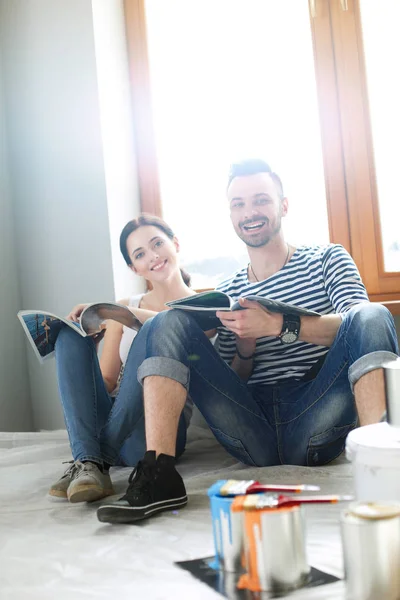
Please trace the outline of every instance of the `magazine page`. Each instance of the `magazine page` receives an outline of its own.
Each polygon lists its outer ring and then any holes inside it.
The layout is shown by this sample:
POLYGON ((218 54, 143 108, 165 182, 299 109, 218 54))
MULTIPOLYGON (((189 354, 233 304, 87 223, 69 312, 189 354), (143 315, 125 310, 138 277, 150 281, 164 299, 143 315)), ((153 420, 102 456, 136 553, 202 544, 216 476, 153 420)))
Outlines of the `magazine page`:
POLYGON ((115 320, 129 328, 137 330, 141 328, 142 324, 139 319, 135 316, 127 306, 114 303, 108 302, 106 303, 97 303, 91 304, 85 308, 81 315, 80 322, 82 329, 87 335, 92 335, 101 331, 104 321, 109 320, 115 320))
MULTIPOLYGON (((249 300, 258 302, 270 311, 288 315, 289 314, 301 316, 321 316, 320 313, 316 312, 312 310, 297 306, 284 302, 265 297, 254 295, 249 295, 244 297, 249 300)), ((241 310, 245 309, 238 303, 240 302, 235 302, 232 306, 232 310, 241 310)))
POLYGON ((204 311, 230 310, 231 300, 229 296, 223 292, 212 290, 213 291, 204 292, 165 303, 166 305, 175 308, 181 308, 185 310, 204 311))
POLYGON ((41 363, 51 358, 54 353, 55 344, 60 328, 66 325, 72 328, 85 338, 87 336, 81 329, 79 324, 45 311, 35 310, 25 310, 19 311, 17 315, 30 342, 37 357, 41 363))

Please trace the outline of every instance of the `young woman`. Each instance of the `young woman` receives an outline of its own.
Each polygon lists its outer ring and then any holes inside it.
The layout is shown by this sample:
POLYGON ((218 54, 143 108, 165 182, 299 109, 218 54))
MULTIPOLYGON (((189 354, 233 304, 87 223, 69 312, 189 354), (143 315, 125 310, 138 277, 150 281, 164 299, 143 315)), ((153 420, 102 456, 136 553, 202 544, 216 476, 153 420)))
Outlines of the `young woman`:
MULTIPOLYGON (((66 326, 60 331, 56 344, 56 358, 59 392, 70 442, 73 460, 63 476, 50 488, 49 493, 52 497, 67 498, 70 502, 93 501, 114 493, 108 468, 111 464, 134 466, 145 452, 144 414, 141 388, 136 383, 137 368, 145 358, 145 344, 133 343, 136 332, 113 321, 108 321, 100 361, 97 355, 96 343, 89 337, 83 338, 66 326)), ((126 224, 120 235, 120 249, 129 268, 137 275, 151 282, 152 290, 120 301, 130 307, 146 329, 150 324, 149 318, 166 309, 166 302, 196 293, 190 287, 190 277, 178 266, 179 243, 170 227, 162 220, 154 216, 143 214, 126 224)), ((187 429, 191 414, 191 402, 187 401, 181 416, 176 451, 177 457, 184 451, 187 429)), ((67 316, 72 320, 77 320, 86 304, 79 304, 67 316)))

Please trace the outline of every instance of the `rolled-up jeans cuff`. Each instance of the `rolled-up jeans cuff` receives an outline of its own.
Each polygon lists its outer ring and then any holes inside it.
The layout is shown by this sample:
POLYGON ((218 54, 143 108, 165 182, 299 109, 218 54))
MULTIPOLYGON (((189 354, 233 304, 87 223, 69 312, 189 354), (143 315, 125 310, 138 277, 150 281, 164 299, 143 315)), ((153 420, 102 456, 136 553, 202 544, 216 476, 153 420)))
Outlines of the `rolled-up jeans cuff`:
POLYGON ((352 392, 354 393, 354 384, 364 375, 369 372, 382 367, 387 362, 398 359, 397 355, 389 351, 374 351, 363 356, 357 360, 350 366, 348 375, 352 392))
POLYGON ((143 385, 143 378, 150 376, 161 376, 169 378, 178 382, 188 390, 189 386, 190 373, 188 367, 176 360, 166 357, 152 357, 145 359, 139 368, 137 373, 137 377, 140 384, 143 385))

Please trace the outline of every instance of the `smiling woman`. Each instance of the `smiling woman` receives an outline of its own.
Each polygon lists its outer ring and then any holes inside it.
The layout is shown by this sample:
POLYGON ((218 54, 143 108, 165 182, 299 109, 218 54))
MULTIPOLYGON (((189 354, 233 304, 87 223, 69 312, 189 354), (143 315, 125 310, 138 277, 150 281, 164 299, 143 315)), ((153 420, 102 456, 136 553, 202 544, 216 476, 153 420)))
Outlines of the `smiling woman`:
MULTIPOLYGON (((113 490, 108 471, 110 465, 135 465, 145 452, 144 413, 141 387, 135 385, 138 367, 145 358, 145 346, 134 339, 136 332, 110 320, 107 325, 100 361, 98 358, 95 345, 90 337, 83 338, 68 326, 61 330, 56 342, 56 359, 60 398, 68 431, 73 459, 72 464, 63 475, 50 489, 50 495, 67 499, 71 502, 91 501, 112 494, 113 490), (121 366, 124 374, 121 379, 121 366)), ((150 328, 150 319, 159 312, 167 309, 166 302, 194 294, 190 286, 190 277, 179 268, 179 243, 171 228, 160 218, 144 214, 128 222, 120 234, 120 249, 130 270, 138 276, 145 277, 152 285, 152 291, 119 301, 131 308, 143 325, 142 330, 150 328)), ((180 418, 176 449, 177 457, 185 450, 186 432, 191 416, 192 403, 188 398, 180 418)), ((80 305, 71 311, 71 318, 77 320, 85 305, 80 305)))
MULTIPOLYGON (((121 252, 127 264, 135 273, 144 277, 154 286, 153 276, 162 271, 162 282, 168 273, 174 273, 177 266, 177 255, 180 250, 179 242, 172 230, 164 220, 152 215, 141 214, 138 218, 128 222, 120 234, 120 246, 121 252)), ((190 277, 184 270, 180 269, 181 276, 186 285, 190 285, 190 277)))

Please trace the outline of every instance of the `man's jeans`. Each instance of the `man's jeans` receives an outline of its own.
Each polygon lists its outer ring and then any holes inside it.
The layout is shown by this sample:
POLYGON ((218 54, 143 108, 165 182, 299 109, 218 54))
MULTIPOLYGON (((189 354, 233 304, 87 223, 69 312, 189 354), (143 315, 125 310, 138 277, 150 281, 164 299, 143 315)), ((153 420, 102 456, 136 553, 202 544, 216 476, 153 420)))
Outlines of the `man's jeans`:
MULTIPOLYGON (((386 308, 378 304, 361 303, 346 313, 334 341, 318 374, 310 381, 298 381, 282 385, 247 385, 220 357, 206 336, 189 314, 180 310, 172 310, 160 313, 152 319, 146 337, 146 358, 138 370, 139 381, 148 376, 157 375, 174 379, 183 385, 203 415, 217 439, 229 453, 243 463, 254 466, 265 466, 281 464, 308 465, 322 465, 336 458, 343 450, 347 434, 356 426, 357 418, 352 386, 366 373, 380 367, 385 362, 396 358, 398 354, 397 336, 392 316, 386 308)), ((136 341, 140 341, 140 332, 136 341)))
MULTIPOLYGON (((140 331, 140 338, 136 337, 133 342, 128 356, 118 394, 115 400, 108 394, 101 373, 94 343, 89 337, 84 338, 69 327, 61 329, 56 342, 56 359, 59 391, 74 460, 91 460, 95 462, 133 466, 142 458, 146 451, 142 386, 137 382, 137 369, 145 358, 147 332, 151 321, 147 321, 140 331)), ((186 441, 186 424, 183 413, 180 420, 177 442, 177 456, 183 453, 186 441)))

